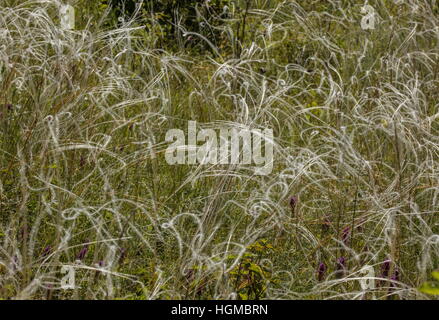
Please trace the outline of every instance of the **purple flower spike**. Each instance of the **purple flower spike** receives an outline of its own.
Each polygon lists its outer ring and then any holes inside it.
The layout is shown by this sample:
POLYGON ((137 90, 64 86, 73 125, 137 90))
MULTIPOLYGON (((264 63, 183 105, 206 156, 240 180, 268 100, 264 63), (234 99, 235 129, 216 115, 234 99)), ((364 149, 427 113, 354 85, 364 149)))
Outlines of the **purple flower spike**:
POLYGON ((119 264, 122 264, 124 261, 126 257, 127 253, 127 249, 125 248, 121 248, 120 251, 119 264))
POLYGON ((296 196, 292 196, 289 203, 291 208, 292 208, 293 212, 298 202, 298 198, 296 196))
POLYGON ((317 270, 318 274, 318 280, 321 281, 323 280, 325 273, 327 269, 326 265, 322 262, 321 263, 320 262, 317 270))
POLYGON ((78 254, 77 257, 78 260, 83 260, 85 257, 88 251, 88 247, 89 245, 87 244, 85 245, 84 245, 78 254))
POLYGON ((51 245, 49 245, 45 247, 41 255, 42 257, 46 257, 51 253, 52 249, 51 245))
POLYGON ((389 274, 391 263, 392 262, 388 259, 384 261, 381 268, 382 273, 381 276, 383 278, 387 278, 389 274))
POLYGON ((337 259, 337 271, 343 271, 346 267, 346 261, 345 257, 341 257, 337 259))

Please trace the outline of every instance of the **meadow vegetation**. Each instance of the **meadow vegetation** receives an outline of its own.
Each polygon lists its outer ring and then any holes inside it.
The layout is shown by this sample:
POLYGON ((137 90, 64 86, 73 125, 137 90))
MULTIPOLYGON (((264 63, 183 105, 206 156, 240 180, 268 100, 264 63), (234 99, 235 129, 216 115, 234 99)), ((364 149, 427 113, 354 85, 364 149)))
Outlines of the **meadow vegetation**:
POLYGON ((438 0, 368 0, 376 12, 375 29, 362 30, 363 1, 281 0, 141 1, 70 1, 76 11, 75 30, 60 28, 59 0, 0 0, 0 299, 435 299, 439 251, 439 6, 438 0), (271 175, 257 175, 246 165, 169 165, 165 160, 165 133, 173 128, 186 129, 188 120, 196 120, 202 127, 272 128, 274 132, 274 166, 271 175), (63 288, 72 269, 75 277, 75 288, 63 288))

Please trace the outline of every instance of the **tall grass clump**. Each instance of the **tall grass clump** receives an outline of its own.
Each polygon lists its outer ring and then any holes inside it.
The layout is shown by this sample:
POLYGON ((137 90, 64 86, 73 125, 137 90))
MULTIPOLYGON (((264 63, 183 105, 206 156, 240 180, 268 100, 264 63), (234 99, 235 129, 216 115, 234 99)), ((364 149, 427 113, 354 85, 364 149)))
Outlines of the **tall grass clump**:
POLYGON ((439 266, 439 4, 436 0, 368 1, 375 10, 375 29, 362 30, 362 2, 336 0, 204 1, 189 9, 174 8, 172 19, 164 19, 148 1, 138 1, 129 13, 104 1, 72 1, 77 13, 75 29, 60 28, 59 7, 65 3, 57 0, 0 1, 0 299, 435 299, 418 289, 439 266), (165 161, 166 131, 175 128, 186 129, 188 120, 196 120, 203 128, 274 129, 274 166, 272 174, 259 176, 247 165, 170 165, 165 161))

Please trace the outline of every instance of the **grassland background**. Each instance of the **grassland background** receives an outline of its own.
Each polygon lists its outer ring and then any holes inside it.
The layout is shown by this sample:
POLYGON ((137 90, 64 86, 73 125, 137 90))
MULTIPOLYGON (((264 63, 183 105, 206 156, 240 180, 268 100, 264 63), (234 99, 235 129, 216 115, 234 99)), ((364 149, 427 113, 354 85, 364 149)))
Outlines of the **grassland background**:
POLYGON ((439 267, 439 98, 439 4, 437 0, 368 1, 376 11, 375 30, 361 29, 363 1, 282 1, 278 0, 194 1, 143 1, 139 8, 100 1, 70 1, 77 13, 75 30, 60 29, 58 1, 30 1, 0 0, 0 299, 435 299, 419 287, 435 292, 432 272, 439 267), (168 165, 164 159, 166 130, 187 127, 187 120, 195 120, 204 127, 273 128, 275 139, 274 171, 266 176, 258 176, 247 166, 168 165), (62 289, 67 265, 75 271, 75 289, 62 289))

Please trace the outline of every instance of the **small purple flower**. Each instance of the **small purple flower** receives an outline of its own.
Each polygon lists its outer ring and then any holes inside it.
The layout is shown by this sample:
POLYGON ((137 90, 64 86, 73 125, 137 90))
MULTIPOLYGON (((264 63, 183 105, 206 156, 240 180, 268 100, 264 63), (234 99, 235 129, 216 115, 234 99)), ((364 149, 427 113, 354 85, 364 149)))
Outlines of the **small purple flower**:
POLYGON ((296 196, 292 196, 290 199, 290 203, 289 201, 290 206, 294 212, 294 210, 298 202, 298 198, 296 196))
POLYGON ((320 262, 317 269, 318 276, 318 280, 321 281, 323 280, 325 273, 327 269, 326 265, 322 262, 320 262))
POLYGON ((121 248, 120 251, 119 264, 122 264, 124 261, 126 257, 127 253, 127 249, 125 248, 121 248))
POLYGON ((344 271, 346 267, 346 261, 345 257, 339 257, 337 260, 337 264, 336 268, 338 272, 344 272, 344 271))
POLYGON ((82 155, 81 154, 79 165, 81 166, 79 167, 84 167, 85 163, 86 165, 86 160, 84 156, 82 155))
POLYGON ((41 255, 42 257, 46 257, 51 253, 52 249, 51 245, 49 245, 45 247, 41 255))
POLYGON ((387 278, 389 274, 391 264, 391 260, 388 259, 384 261, 381 267, 381 277, 383 278, 387 278))
MULTIPOLYGON (((381 266, 381 273, 380 277, 384 279, 387 279, 389 276, 389 274, 391 266, 391 261, 392 260, 388 259, 384 261, 381 266)), ((378 286, 382 286, 385 285, 386 281, 387 280, 379 280, 378 282, 378 286)))
POLYGON ((83 260, 85 257, 88 251, 89 244, 85 244, 80 251, 77 256, 78 261, 79 260, 83 260))

